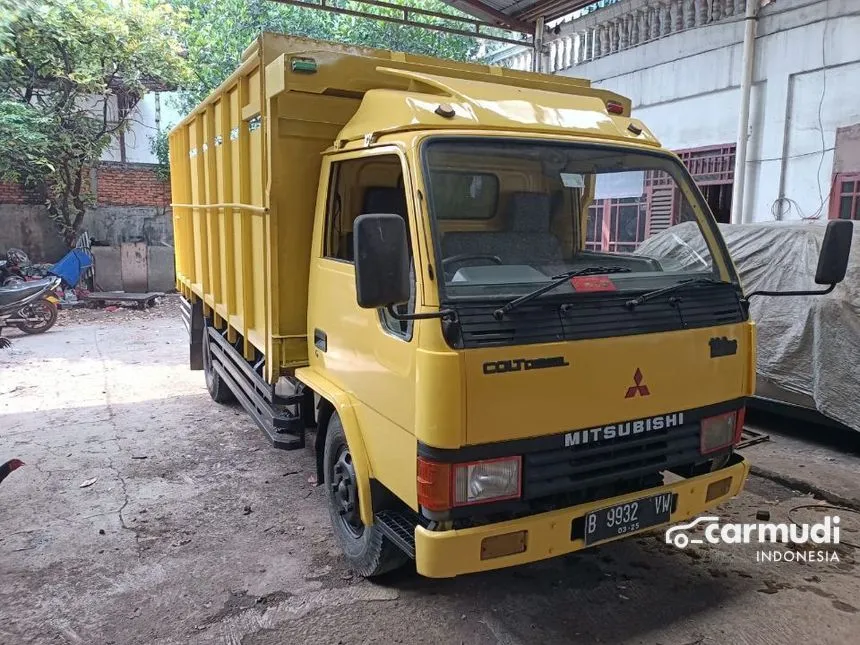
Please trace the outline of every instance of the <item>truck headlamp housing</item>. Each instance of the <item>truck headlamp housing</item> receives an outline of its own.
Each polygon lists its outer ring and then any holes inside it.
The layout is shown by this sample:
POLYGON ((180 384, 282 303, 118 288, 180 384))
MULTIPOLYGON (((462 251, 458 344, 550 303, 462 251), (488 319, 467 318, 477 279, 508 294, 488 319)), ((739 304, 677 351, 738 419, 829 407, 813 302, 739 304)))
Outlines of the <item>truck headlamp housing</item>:
POLYGON ((705 455, 730 446, 738 442, 744 424, 745 408, 703 419, 701 423, 700 452, 705 455))
POLYGON ((418 503, 427 510, 440 511, 462 506, 520 498, 521 494, 521 456, 508 457, 453 464, 435 462, 419 457, 417 470, 418 478, 418 503))
POLYGON ((521 456, 479 461, 454 465, 453 482, 453 506, 461 506, 485 502, 519 498, 521 493, 521 456))

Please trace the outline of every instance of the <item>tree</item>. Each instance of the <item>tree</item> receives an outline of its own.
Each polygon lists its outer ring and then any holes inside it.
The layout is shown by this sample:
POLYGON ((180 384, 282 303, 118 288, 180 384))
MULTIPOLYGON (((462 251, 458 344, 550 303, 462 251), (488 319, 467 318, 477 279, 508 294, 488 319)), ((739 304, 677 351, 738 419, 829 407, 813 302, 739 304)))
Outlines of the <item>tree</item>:
MULTIPOLYGON (((281 4, 273 0, 169 0, 178 9, 182 9, 186 18, 182 36, 193 78, 183 89, 179 107, 187 112, 203 99, 237 67, 242 52, 261 31, 271 31, 345 43, 464 60, 474 57, 481 45, 476 38, 445 33, 357 17, 281 4)), ((438 0, 409 0, 410 6, 451 14, 451 8, 438 0)), ((390 9, 353 3, 348 0, 341 0, 337 6, 387 15, 392 14, 390 9)), ((427 17, 428 23, 445 24, 446 20, 427 17)), ((462 28, 463 24, 450 22, 448 26, 462 28)))
POLYGON ((157 4, 151 0, 0 0, 0 179, 45 186, 48 214, 68 244, 74 244, 90 199, 88 175, 115 136, 127 128, 136 105, 150 88, 175 87, 186 79, 186 67, 178 40, 180 18, 169 5, 157 4))

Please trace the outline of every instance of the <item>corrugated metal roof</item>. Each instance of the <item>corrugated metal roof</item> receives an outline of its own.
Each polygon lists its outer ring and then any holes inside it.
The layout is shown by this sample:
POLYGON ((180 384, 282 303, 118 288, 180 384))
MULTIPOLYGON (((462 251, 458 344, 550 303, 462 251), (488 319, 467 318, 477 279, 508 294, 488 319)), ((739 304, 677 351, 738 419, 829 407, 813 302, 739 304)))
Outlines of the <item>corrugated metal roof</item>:
POLYGON ((442 0, 447 4, 464 12, 500 26, 517 26, 521 27, 525 24, 534 25, 540 16, 547 21, 555 20, 582 8, 595 3, 595 0, 442 0))

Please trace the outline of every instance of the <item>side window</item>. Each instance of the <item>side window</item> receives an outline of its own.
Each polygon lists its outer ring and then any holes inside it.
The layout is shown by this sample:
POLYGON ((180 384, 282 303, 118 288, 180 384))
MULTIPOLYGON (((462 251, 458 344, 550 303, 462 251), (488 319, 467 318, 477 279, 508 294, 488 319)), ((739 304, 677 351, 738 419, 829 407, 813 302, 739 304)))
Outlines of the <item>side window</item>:
POLYGON ((834 182, 830 204, 830 219, 860 220, 860 173, 853 173, 849 174, 837 174, 834 178, 834 182))
MULTIPOLYGON (((324 257, 348 263, 354 263, 353 223, 360 214, 387 213, 401 215, 409 228, 406 196, 400 159, 395 155, 376 155, 367 157, 349 159, 333 163, 329 188, 324 246, 324 257)), ((398 336, 411 337, 412 322, 394 320, 386 311, 380 313, 383 326, 398 336)), ((402 314, 414 312, 415 292, 414 268, 411 272, 412 295, 408 303, 397 307, 402 314)))

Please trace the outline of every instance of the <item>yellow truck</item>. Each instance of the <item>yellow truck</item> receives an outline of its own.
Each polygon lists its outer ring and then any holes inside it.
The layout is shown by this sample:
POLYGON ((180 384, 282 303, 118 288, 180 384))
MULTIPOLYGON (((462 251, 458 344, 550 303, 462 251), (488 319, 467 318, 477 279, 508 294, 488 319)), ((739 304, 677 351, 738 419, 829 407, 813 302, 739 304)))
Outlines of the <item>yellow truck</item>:
MULTIPOLYGON (((420 575, 448 577, 545 559, 692 517, 739 494, 749 469, 734 449, 743 427, 745 399, 754 392, 755 336, 745 297, 713 217, 686 170, 630 112, 630 100, 581 80, 318 42, 266 33, 247 49, 237 70, 169 134, 177 282, 184 299, 191 369, 204 369, 207 388, 217 402, 239 401, 278 448, 297 449, 312 437, 318 481, 324 485, 335 535, 353 569, 366 576, 382 574, 414 558, 420 575), (673 225, 696 229, 704 254, 672 233, 673 225), (657 234, 667 237, 658 254, 639 253, 640 242, 657 234)), ((838 281, 840 241, 828 233, 819 281, 838 281)))

